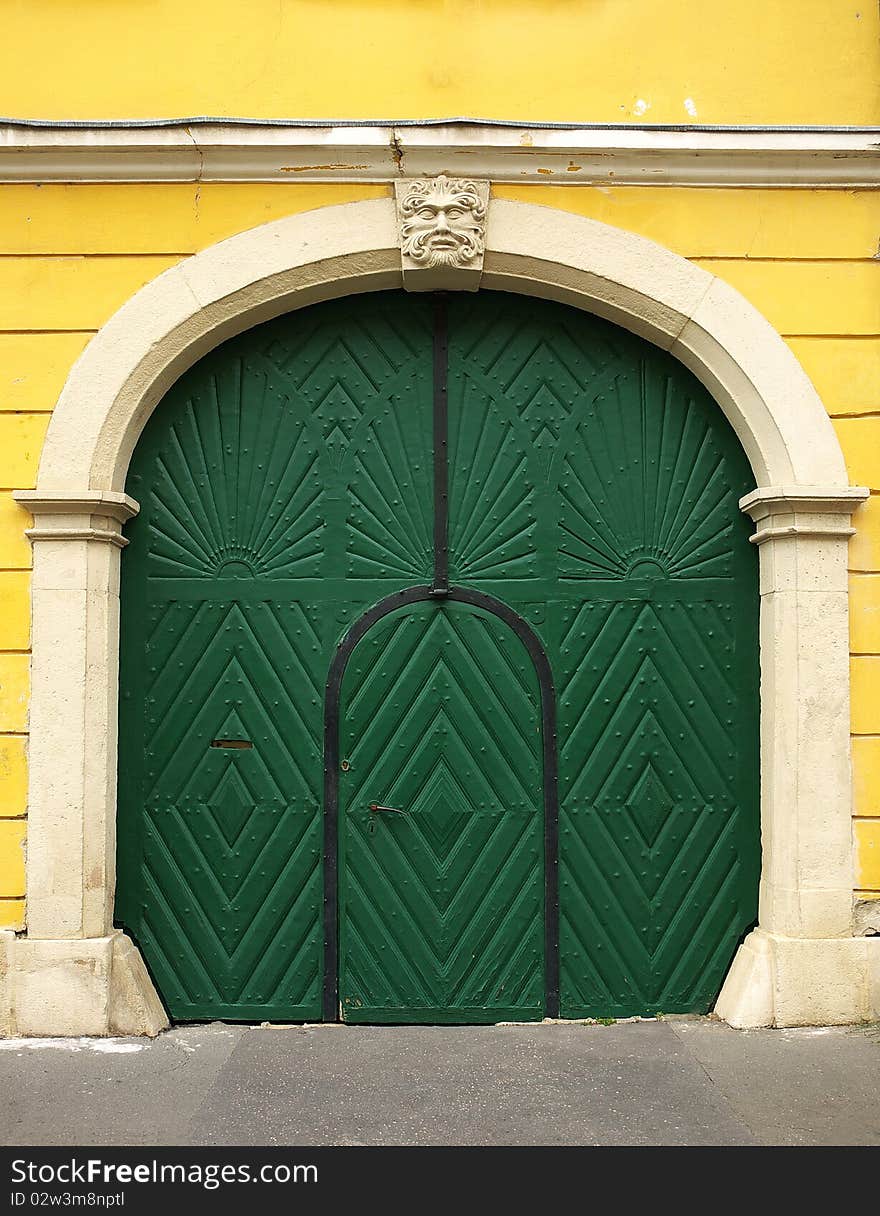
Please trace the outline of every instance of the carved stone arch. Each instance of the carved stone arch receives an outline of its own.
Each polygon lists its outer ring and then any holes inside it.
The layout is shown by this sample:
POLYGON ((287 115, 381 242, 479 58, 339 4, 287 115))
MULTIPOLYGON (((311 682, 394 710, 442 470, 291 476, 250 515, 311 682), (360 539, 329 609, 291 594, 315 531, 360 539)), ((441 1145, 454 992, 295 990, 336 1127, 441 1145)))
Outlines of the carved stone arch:
MULTIPOLYGON (((181 373, 224 339, 284 312, 345 294, 418 286, 403 265, 394 204, 390 198, 318 209, 238 234, 179 263, 135 294, 99 331, 71 371, 50 422, 35 490, 16 495, 35 515, 29 818, 28 935, 9 942, 12 1026, 16 1033, 156 1033, 165 1015, 134 945, 113 929, 115 842, 119 552, 123 524, 138 508, 123 492, 129 460, 148 416, 181 373)), ((741 503, 759 526, 753 539, 761 546, 762 786, 763 863, 759 927, 740 948, 719 1001, 718 1012, 737 1026, 837 1022, 870 1017, 871 970, 880 971, 880 940, 853 938, 846 551, 850 515, 866 492, 849 486, 841 449, 819 397, 781 337, 739 293, 686 259, 630 233, 550 208, 492 199, 488 209, 482 270, 468 264, 444 286, 504 290, 556 300, 598 314, 668 350, 698 376, 728 417, 752 465, 758 488, 741 503)))

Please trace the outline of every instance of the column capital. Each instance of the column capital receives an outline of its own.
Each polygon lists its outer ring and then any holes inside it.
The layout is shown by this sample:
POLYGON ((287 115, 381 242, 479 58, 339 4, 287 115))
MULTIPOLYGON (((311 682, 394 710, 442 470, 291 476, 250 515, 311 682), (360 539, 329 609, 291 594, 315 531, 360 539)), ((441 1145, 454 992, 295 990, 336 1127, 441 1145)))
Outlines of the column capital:
POLYGON ((854 531, 850 524, 851 515, 870 493, 865 487, 778 486, 774 487, 759 487, 739 500, 739 507, 759 525, 751 541, 759 545, 769 540, 790 538, 795 536, 848 538, 854 531))
POLYGON ((43 540, 99 541, 122 548, 127 542, 120 532, 124 523, 139 512, 139 504, 123 492, 94 490, 64 491, 18 490, 13 493, 14 500, 34 515, 35 526, 25 531, 32 542, 43 540))

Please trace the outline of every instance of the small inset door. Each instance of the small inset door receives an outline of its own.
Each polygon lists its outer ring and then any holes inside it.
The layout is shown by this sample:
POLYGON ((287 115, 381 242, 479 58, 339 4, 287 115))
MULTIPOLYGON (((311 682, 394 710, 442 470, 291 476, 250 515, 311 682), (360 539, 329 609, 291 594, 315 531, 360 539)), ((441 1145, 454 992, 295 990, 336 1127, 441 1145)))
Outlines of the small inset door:
POLYGON ((545 1009, 544 908, 544 805, 540 690, 534 665, 523 643, 503 620, 467 603, 425 600, 382 617, 356 645, 346 667, 340 696, 339 835, 339 997, 341 1016, 351 1022, 487 1022, 542 1019, 545 1009))

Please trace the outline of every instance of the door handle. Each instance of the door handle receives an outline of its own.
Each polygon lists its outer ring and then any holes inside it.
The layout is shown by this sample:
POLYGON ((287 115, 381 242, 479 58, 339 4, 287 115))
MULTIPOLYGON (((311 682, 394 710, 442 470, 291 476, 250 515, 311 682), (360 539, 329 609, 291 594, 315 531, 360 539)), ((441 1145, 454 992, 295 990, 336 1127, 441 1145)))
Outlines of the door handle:
POLYGON ((368 809, 372 812, 383 812, 401 814, 406 814, 406 811, 400 809, 375 803, 371 803, 368 809))

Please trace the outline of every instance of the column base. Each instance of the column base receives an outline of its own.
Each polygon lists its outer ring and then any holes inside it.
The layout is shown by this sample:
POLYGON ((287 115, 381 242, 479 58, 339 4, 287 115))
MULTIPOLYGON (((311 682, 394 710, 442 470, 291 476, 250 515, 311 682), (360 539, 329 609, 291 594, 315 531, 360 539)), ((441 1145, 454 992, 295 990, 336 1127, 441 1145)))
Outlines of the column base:
POLYGON ((773 935, 759 928, 750 933, 738 950, 714 1010, 719 1017, 736 1028, 781 1027, 852 1024, 880 1019, 880 937, 811 939, 789 938, 773 935))
POLYGON ((36 939, 4 934, 0 943, 0 1034, 28 1037, 147 1035, 153 1037, 170 1024, 135 943, 118 930, 106 937, 85 939, 36 939))
MULTIPOLYGON (((88 939, 31 939, 0 933, 0 1036, 36 1037, 144 1035, 154 1037, 170 1023, 135 944, 118 930, 107 937, 88 939)), ((735 1028, 783 1027, 848 1024, 880 1020, 880 938, 787 939, 756 928, 739 948, 716 1004, 715 1014, 735 1028)))

